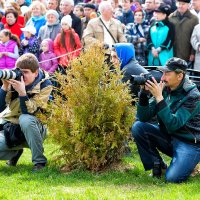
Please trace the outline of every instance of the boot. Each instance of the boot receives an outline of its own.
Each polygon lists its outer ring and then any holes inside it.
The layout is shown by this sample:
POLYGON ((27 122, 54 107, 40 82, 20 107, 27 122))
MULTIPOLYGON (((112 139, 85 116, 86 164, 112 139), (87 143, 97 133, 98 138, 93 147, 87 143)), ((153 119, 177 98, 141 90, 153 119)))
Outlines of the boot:
POLYGON ((23 149, 19 149, 21 150, 18 150, 17 154, 11 158, 11 159, 6 162, 7 165, 10 166, 16 166, 19 159, 23 152, 23 149))

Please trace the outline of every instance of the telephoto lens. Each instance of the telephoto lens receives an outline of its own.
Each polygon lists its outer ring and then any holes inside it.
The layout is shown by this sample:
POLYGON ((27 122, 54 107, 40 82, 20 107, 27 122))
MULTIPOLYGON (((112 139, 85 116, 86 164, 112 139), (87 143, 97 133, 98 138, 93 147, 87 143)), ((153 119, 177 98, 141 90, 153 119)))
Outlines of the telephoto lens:
POLYGON ((23 75, 21 71, 19 71, 21 70, 17 68, 13 70, 0 70, 0 79, 8 80, 11 79, 20 80, 21 76, 23 75))

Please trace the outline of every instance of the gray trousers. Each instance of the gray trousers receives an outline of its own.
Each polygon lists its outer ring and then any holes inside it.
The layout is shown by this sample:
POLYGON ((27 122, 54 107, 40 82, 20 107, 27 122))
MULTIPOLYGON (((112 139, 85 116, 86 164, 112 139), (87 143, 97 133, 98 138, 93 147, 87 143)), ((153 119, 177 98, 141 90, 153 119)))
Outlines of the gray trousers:
POLYGON ((4 133, 3 131, 0 131, 0 160, 9 160, 14 156, 17 154, 17 150, 24 148, 30 148, 32 155, 32 161, 34 164, 41 163, 46 163, 47 161, 46 157, 42 154, 44 153, 43 142, 46 136, 46 128, 40 123, 36 117, 28 114, 21 114, 19 118, 19 124, 24 135, 26 139, 25 143, 19 146, 12 148, 8 148, 8 146, 6 145, 4 133))

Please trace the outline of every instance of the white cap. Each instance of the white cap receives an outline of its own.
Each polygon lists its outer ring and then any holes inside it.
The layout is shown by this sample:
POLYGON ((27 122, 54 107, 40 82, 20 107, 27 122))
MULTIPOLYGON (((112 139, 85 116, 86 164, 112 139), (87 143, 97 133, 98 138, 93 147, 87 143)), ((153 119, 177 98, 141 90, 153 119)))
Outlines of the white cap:
POLYGON ((33 35, 37 34, 36 33, 36 30, 34 26, 30 25, 27 26, 23 28, 20 29, 24 32, 26 32, 24 31, 31 33, 33 35))
POLYGON ((61 26, 63 22, 68 24, 70 28, 71 26, 72 28, 72 19, 70 15, 68 15, 64 16, 61 20, 61 26))

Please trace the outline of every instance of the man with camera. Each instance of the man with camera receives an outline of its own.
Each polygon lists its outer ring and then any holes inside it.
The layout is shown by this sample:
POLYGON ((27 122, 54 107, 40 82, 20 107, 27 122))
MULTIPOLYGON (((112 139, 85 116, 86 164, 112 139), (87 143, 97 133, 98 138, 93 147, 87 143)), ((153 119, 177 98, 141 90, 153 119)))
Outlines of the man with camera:
POLYGON ((200 119, 200 94, 195 84, 191 82, 186 74, 187 64, 184 60, 175 57, 168 60, 165 66, 160 69, 164 72, 159 83, 153 78, 147 80, 144 87, 141 91, 139 96, 139 100, 137 108, 137 116, 138 120, 133 124, 132 131, 145 170, 152 170, 154 177, 161 177, 163 170, 167 169, 165 175, 166 181, 178 183, 186 180, 192 172, 200 159, 200 127, 199 123, 200 119), (171 157, 172 159, 168 169, 159 153, 159 151, 171 157), (152 123, 148 122, 156 115, 158 123, 152 123))
POLYGON ((6 73, 6 79, 9 80, 2 79, 3 84, 0 90, 0 110, 1 114, 0 139, 0 160, 8 160, 7 165, 12 166, 16 166, 17 162, 23 151, 23 147, 27 147, 30 148, 32 155, 32 161, 34 165, 33 171, 37 171, 45 167, 47 160, 43 153, 44 152, 43 145, 43 141, 46 135, 46 129, 36 116, 37 113, 42 111, 46 107, 49 96, 52 90, 52 85, 47 74, 40 70, 39 69, 39 64, 37 58, 32 54, 28 53, 23 55, 17 60, 16 64, 16 68, 19 69, 16 73, 12 71, 6 73))

